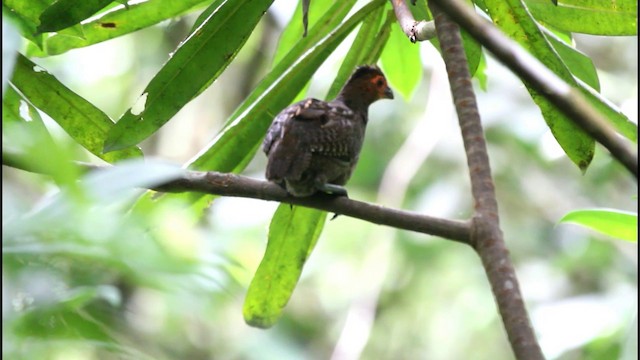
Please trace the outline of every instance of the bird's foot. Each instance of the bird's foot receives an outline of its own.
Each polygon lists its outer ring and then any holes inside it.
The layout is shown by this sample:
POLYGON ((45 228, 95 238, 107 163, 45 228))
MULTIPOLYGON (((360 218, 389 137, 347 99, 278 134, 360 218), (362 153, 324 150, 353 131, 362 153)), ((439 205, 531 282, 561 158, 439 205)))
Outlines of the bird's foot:
POLYGON ((322 192, 333 195, 340 196, 348 197, 348 193, 346 189, 343 187, 338 185, 325 183, 327 184, 318 185, 317 189, 322 192))

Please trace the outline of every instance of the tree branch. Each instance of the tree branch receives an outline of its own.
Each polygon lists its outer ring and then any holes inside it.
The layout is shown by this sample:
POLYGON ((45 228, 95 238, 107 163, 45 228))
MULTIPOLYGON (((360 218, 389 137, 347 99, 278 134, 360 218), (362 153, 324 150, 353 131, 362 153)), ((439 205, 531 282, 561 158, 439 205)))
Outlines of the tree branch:
POLYGON ((416 21, 413 16, 410 10, 407 6, 405 0, 390 0, 400 26, 411 42, 430 40, 435 36, 435 26, 433 21, 416 21))
MULTIPOLYGON (((273 183, 234 174, 214 172, 206 172, 185 170, 180 178, 156 186, 149 190, 172 193, 189 192, 197 192, 222 196, 252 198, 304 206, 356 218, 380 225, 385 225, 397 228, 441 237, 463 243, 469 244, 470 234, 470 223, 467 221, 451 220, 432 217, 408 211, 389 208, 352 199, 324 194, 318 194, 310 197, 300 198, 292 197, 281 187, 273 183)), ((4 165, 32 172, 46 174, 46 170, 24 165, 28 163, 18 155, 3 153, 2 160, 4 165)), ((100 166, 82 163, 77 163, 81 168, 87 171, 105 170, 111 166, 100 166)))
POLYGON ((591 105, 579 91, 570 86, 515 42, 507 37, 491 23, 477 15, 470 6, 458 0, 434 0, 442 9, 479 42, 488 49, 503 63, 522 79, 527 82, 550 101, 561 111, 603 146, 638 179, 638 162, 637 151, 633 150, 631 146, 621 138, 603 116, 591 105))
POLYGON ((512 348, 517 359, 543 359, 542 352, 534 333, 521 295, 517 278, 499 226, 498 209, 483 130, 460 33, 458 26, 443 13, 434 2, 428 2, 435 19, 436 28, 449 78, 452 93, 459 120, 468 163, 473 197, 475 201, 475 213, 472 224, 471 241, 480 257, 493 291, 512 348))

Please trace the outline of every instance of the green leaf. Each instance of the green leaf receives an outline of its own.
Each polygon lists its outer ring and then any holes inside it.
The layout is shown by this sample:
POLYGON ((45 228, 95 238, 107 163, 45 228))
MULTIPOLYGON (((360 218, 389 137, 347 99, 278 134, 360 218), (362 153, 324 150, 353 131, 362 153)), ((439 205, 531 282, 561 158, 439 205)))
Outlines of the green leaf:
POLYGON ((46 9, 39 17, 40 23, 37 29, 38 33, 58 31, 79 23, 88 18, 112 2, 111 0, 85 0, 81 1, 73 0, 58 0, 46 9))
POLYGON ((553 47, 564 63, 569 69, 573 75, 580 79, 596 91, 600 91, 600 85, 597 71, 591 59, 578 50, 564 42, 549 31, 544 32, 545 37, 553 47))
POLYGON ((564 223, 574 223, 592 229, 609 236, 631 242, 637 242, 637 213, 628 212, 614 209, 586 209, 580 210, 572 211, 563 216, 559 222, 564 223))
POLYGON ((27 55, 32 56, 46 56, 60 54, 72 49, 89 46, 98 43, 140 30, 161 22, 184 14, 211 0, 160 1, 155 0, 140 2, 126 6, 118 6, 102 14, 97 18, 83 24, 79 25, 82 37, 72 36, 63 32, 49 36, 44 41, 44 50, 29 48, 27 55))
POLYGON ((551 25, 559 29, 571 32, 610 36, 637 35, 637 1, 631 0, 604 1, 600 0, 564 0, 555 5, 550 0, 525 0, 527 7, 536 20, 544 25, 551 25))
POLYGON ((394 22, 391 26, 390 35, 386 45, 381 55, 381 62, 382 68, 392 88, 397 91, 408 101, 422 78, 422 64, 420 59, 419 44, 410 42, 398 24, 394 22))
POLYGON ((332 99, 336 97, 344 84, 357 66, 362 65, 365 58, 371 51, 374 44, 377 38, 376 35, 380 26, 380 22, 382 18, 384 7, 380 7, 365 18, 360 28, 356 37, 343 61, 336 77, 327 94, 326 99, 332 99))
POLYGON ((326 212, 300 207, 291 207, 287 204, 281 204, 274 215, 270 226, 267 247, 263 258, 248 289, 243 308, 243 314, 246 322, 251 326, 262 328, 269 328, 276 323, 289 299, 298 281, 304 264, 311 252, 320 234, 318 229, 322 229, 326 216, 326 212))
POLYGON ((637 137, 638 131, 637 124, 631 121, 627 116, 623 114, 621 110, 611 103, 600 94, 588 86, 585 85, 578 81, 578 86, 582 93, 590 103, 604 115, 607 120, 614 126, 619 133, 635 143, 637 143, 637 137))
POLYGON ((39 24, 39 16, 54 0, 38 1, 12 0, 3 0, 2 5, 3 15, 10 19, 17 27, 20 31, 23 37, 31 41, 38 46, 41 47, 43 43, 43 35, 39 34, 36 29, 39 24))
POLYGON ((55 142, 49 133, 36 108, 15 91, 13 87, 9 86, 3 98, 3 109, 2 113, 3 129, 3 159, 9 159, 14 161, 16 165, 29 169, 33 168, 52 177, 58 186, 65 187, 77 195, 77 179, 79 175, 79 170, 76 164, 71 161, 72 157, 70 149, 55 142))
POLYGON ((17 59, 16 66, 11 82, 28 100, 32 104, 50 116, 79 144, 95 155, 108 162, 113 162, 142 155, 140 149, 132 147, 108 154, 102 154, 102 144, 107 133, 113 125, 112 120, 104 113, 89 102, 66 87, 53 76, 20 54, 17 59))
MULTIPOLYGON (((351 9, 355 2, 352 0, 342 1, 340 5, 333 1, 321 0, 314 0, 310 7, 308 16, 309 20, 310 28, 316 27, 315 37, 321 30, 326 30, 325 34, 328 33, 328 29, 336 27, 347 14, 341 9, 351 9), (335 17, 331 17, 332 11, 336 11, 335 17)), ((273 65, 277 65, 303 37, 304 30, 302 20, 302 0, 300 0, 291 19, 282 32, 273 59, 273 65)), ((311 36, 308 31, 307 36, 311 36)))
POLYGON ((242 0, 226 2, 217 8, 203 24, 182 43, 173 55, 151 81, 135 105, 124 114, 109 133, 104 145, 106 152, 120 149, 137 144, 154 133, 179 111, 182 107, 210 85, 226 68, 245 42, 273 0, 242 0))
MULTIPOLYGON (((504 32, 531 53, 552 71, 571 86, 577 87, 577 84, 569 70, 545 38, 538 26, 526 9, 519 0, 485 0, 485 4, 488 8, 494 23, 504 32)), ((525 83, 531 96, 540 109, 544 118, 552 133, 569 158, 584 172, 591 162, 595 149, 595 142, 588 134, 562 113, 548 100, 541 94, 525 83)))

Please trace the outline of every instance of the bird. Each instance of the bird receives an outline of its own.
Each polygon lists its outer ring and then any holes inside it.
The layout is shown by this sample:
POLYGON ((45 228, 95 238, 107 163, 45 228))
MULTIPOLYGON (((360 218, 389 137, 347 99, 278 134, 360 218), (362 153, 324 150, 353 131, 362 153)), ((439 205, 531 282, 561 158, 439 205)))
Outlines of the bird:
POLYGON ((262 148, 268 159, 265 174, 266 179, 283 187, 293 197, 307 197, 320 192, 340 196, 348 196, 347 190, 343 187, 349 179, 358 161, 364 138, 368 117, 368 107, 379 99, 393 99, 394 95, 383 72, 376 65, 364 65, 356 68, 334 100, 328 101, 309 98, 293 104, 281 111, 273 120, 263 141, 262 148))

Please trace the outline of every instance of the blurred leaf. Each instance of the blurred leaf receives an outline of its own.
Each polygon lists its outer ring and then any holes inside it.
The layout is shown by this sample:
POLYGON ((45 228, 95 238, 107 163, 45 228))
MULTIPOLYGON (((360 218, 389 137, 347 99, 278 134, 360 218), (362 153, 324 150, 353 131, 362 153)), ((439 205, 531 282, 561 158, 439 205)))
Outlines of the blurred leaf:
POLYGON ((105 300, 112 306, 116 307, 121 305, 121 295, 116 287, 108 285, 101 286, 83 286, 74 288, 68 293, 66 298, 60 302, 71 309, 80 309, 92 301, 99 299, 105 300))
POLYGON ((104 113, 89 102, 67 88, 52 75, 20 54, 17 60, 16 68, 11 81, 22 94, 35 106, 50 116, 75 140, 82 146, 98 157, 108 162, 113 162, 142 155, 140 149, 132 147, 107 154, 102 154, 102 144, 107 133, 113 125, 112 120, 104 113))
POLYGON ((546 31, 544 34, 546 38, 558 54, 571 73, 583 81, 592 88, 599 92, 600 90, 600 85, 597 72, 592 60, 581 52, 558 38, 551 31, 546 31))
POLYGON ((71 0, 58 0, 41 13, 39 18, 40 24, 37 29, 38 33, 58 31, 79 23, 88 18, 112 2, 112 0, 85 0, 81 1, 71 0))
POLYGON ((49 133, 38 112, 33 106, 24 99, 10 86, 5 93, 3 100, 2 122, 3 126, 3 161, 13 162, 18 168, 33 169, 51 176, 58 185, 69 189, 77 194, 77 186, 76 182, 80 172, 77 166, 71 160, 71 152, 69 148, 56 143, 49 133))
POLYGON ((203 24, 182 43, 148 85, 135 105, 124 114, 108 134, 104 147, 106 152, 122 149, 137 144, 155 132, 179 111, 182 107, 210 85, 226 68, 236 55, 270 5, 274 0, 261 0, 257 1, 241 0, 226 2, 217 8, 203 24))
MULTIPOLYGON (((492 20, 500 29, 531 53, 552 71, 571 86, 577 86, 576 82, 566 66, 550 45, 525 7, 517 0, 485 0, 485 4, 489 9, 492 20)), ((530 94, 541 110, 543 116, 552 133, 569 158, 584 172, 592 161, 595 149, 595 142, 588 134, 562 113, 545 97, 525 83, 530 94)))
POLYGON ((612 209, 588 209, 572 211, 563 216, 559 221, 565 223, 572 223, 584 226, 609 236, 631 242, 637 242, 637 213, 628 212, 612 209))
POLYGON ((8 19, 6 19, 3 12, 2 31, 2 91, 3 97, 15 65, 17 55, 22 42, 19 34, 12 22, 8 19))
POLYGON ((102 14, 98 18, 79 25, 83 37, 71 36, 64 33, 58 33, 47 37, 44 41, 44 50, 30 48, 27 53, 30 56, 46 56, 60 54, 72 49, 88 46, 124 35, 181 15, 190 11, 202 4, 210 2, 209 0, 162 1, 154 0, 141 2, 126 6, 119 6, 102 14))
POLYGON ((274 215, 270 226, 267 247, 263 258, 248 289, 243 308, 243 313, 246 323, 252 326, 262 328, 269 328, 277 322, 295 287, 302 271, 303 265, 310 254, 320 234, 317 227, 310 227, 306 224, 319 222, 323 225, 326 218, 326 212, 300 207, 291 207, 287 204, 281 204, 274 215))
POLYGON ((68 307, 63 303, 58 303, 50 306, 44 306, 35 308, 23 314, 13 324, 11 331, 15 334, 24 338, 33 337, 43 339, 84 339, 106 343, 114 343, 114 339, 112 339, 107 328, 104 324, 97 321, 87 314, 68 307))
POLYGON ((96 200, 105 201, 109 202, 127 193, 128 190, 137 190, 154 187, 172 180, 179 179, 184 172, 182 168, 176 165, 163 162, 145 159, 133 159, 119 162, 116 166, 106 168, 102 170, 90 173, 83 179, 83 183, 87 190, 92 194, 96 200))
POLYGON ((419 84, 422 77, 422 64, 420 58, 419 43, 410 43, 398 23, 391 24, 391 32, 387 43, 382 52, 381 57, 382 68, 392 88, 397 91, 404 97, 406 101, 409 101, 414 91, 419 84))
POLYGON ((543 24, 549 24, 559 29, 571 32, 610 36, 637 35, 637 1, 631 0, 604 1, 598 0, 564 0, 555 5, 549 0, 524 0, 527 7, 536 20, 543 24))

